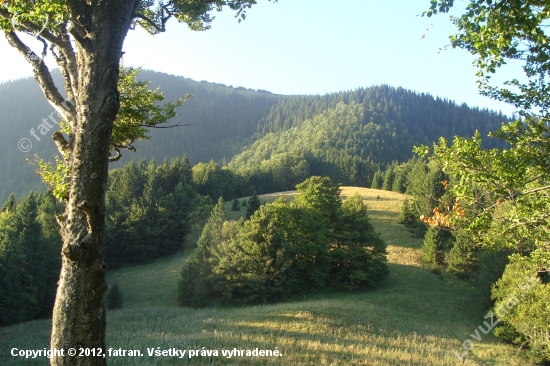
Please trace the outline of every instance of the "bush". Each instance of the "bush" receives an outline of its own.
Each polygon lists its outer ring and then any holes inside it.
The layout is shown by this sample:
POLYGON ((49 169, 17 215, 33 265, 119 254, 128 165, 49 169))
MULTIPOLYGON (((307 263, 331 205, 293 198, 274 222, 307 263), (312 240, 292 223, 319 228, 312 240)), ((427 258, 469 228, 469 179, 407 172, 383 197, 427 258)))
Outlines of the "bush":
POLYGON ((123 305, 123 299, 122 294, 119 287, 117 283, 115 282, 108 291, 105 297, 105 303, 106 307, 110 310, 121 309, 123 305))
POLYGON ((505 324, 504 328, 495 330, 496 335, 505 336, 508 341, 524 344, 528 346, 528 354, 536 362, 550 362, 550 319, 548 315, 550 311, 550 285, 541 283, 540 279, 536 278, 537 272, 543 268, 550 268, 550 252, 543 249, 537 249, 528 256, 512 255, 502 277, 493 288, 492 297, 495 301, 493 311, 505 324))
POLYGON ((332 287, 336 289, 354 289, 372 285, 386 276, 389 272, 386 263, 386 245, 375 233, 369 221, 366 208, 359 195, 349 198, 342 206, 339 187, 332 184, 328 178, 312 177, 297 186, 300 192, 290 204, 281 198, 272 204, 262 206, 247 220, 236 223, 224 222, 223 201, 219 202, 204 229, 196 249, 183 268, 179 285, 179 301, 182 305, 199 307, 218 302, 233 303, 262 303, 282 300, 291 296, 332 287))
POLYGON ((508 250, 501 250, 497 251, 484 249, 478 253, 478 269, 474 276, 472 276, 471 280, 475 285, 479 292, 479 298, 485 300, 485 304, 481 304, 486 308, 494 306, 494 300, 491 300, 491 293, 493 285, 501 278, 506 267, 509 262, 509 257, 512 253, 508 250))

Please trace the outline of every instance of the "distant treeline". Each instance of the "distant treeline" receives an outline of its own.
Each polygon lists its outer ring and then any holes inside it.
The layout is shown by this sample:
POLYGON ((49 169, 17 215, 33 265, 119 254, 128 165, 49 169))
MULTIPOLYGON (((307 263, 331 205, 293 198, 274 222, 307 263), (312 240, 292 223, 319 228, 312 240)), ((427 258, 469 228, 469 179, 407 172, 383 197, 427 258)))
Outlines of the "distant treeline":
MULTIPOLYGON (((189 125, 185 127, 151 131, 152 141, 137 142, 137 153, 128 152, 112 168, 120 167, 131 159, 154 158, 159 161, 185 155, 193 165, 213 160, 223 167, 240 153, 251 154, 252 144, 264 136, 271 141, 296 135, 302 135, 301 144, 308 140, 304 134, 312 128, 320 134, 319 128, 312 127, 312 119, 323 120, 327 128, 334 129, 334 123, 331 119, 338 105, 359 105, 361 117, 356 126, 348 120, 338 136, 327 130, 333 150, 323 153, 321 142, 316 139, 317 149, 308 154, 298 154, 299 158, 307 158, 312 174, 323 175, 324 164, 329 164, 336 172, 330 175, 335 181, 344 182, 350 179, 368 185, 366 179, 378 163, 384 165, 394 160, 403 161, 412 157, 411 146, 438 140, 439 135, 450 138, 456 135, 471 136, 476 129, 484 136, 508 118, 504 115, 463 105, 459 106, 451 101, 384 85, 329 94, 321 96, 285 96, 204 82, 197 82, 186 78, 143 70, 138 78, 151 81, 151 88, 160 86, 168 101, 174 101, 189 92, 195 96, 181 106, 173 123, 189 125), (335 152, 345 148, 350 133, 356 134, 349 143, 359 148, 355 151, 335 152), (285 135, 285 130, 294 129, 298 130, 285 135), (357 142, 358 138, 366 138, 364 142, 357 142), (272 133, 278 137, 266 137, 272 133)), ((0 84, 0 124, 2 128, 0 139, 0 153, 3 158, 0 162, 0 200, 5 200, 12 191, 19 198, 32 189, 41 191, 45 188, 26 159, 33 160, 34 154, 51 161, 56 151, 50 137, 54 130, 45 135, 38 134, 40 142, 30 135, 31 127, 35 129, 53 112, 33 79, 23 79, 0 84), (26 137, 33 143, 32 149, 25 153, 19 150, 17 142, 26 137)), ((246 166, 240 157, 232 165, 240 169, 246 166)), ((498 140, 487 139, 486 145, 490 147, 498 145, 498 140)), ((274 147, 272 153, 293 153, 274 147)), ((298 176, 293 184, 303 181, 303 176, 298 176)), ((286 158, 273 156, 273 161, 286 158)))

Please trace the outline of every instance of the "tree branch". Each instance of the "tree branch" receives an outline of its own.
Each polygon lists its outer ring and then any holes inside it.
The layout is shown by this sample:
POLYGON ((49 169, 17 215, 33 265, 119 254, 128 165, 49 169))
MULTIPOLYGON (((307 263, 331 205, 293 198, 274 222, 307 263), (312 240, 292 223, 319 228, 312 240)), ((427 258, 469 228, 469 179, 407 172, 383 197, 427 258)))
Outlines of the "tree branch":
POLYGON ((517 192, 518 195, 526 195, 531 193, 535 193, 536 192, 545 190, 550 189, 550 185, 548 185, 546 186, 537 188, 522 192, 517 192))
POLYGON ((150 25, 158 31, 156 32, 162 33, 160 32, 165 32, 165 25, 164 21, 161 27, 160 27, 152 20, 146 16, 142 14, 134 14, 133 18, 136 19, 134 18, 140 19, 144 21, 150 25))
POLYGON ((64 137, 60 131, 56 131, 52 136, 52 140, 53 139, 61 154, 65 157, 67 153, 70 153, 70 148, 69 144, 64 137))
POLYGON ((22 42, 14 31, 6 31, 5 34, 9 44, 23 55, 33 68, 34 75, 46 98, 59 114, 68 118, 67 111, 62 107, 65 100, 54 83, 49 70, 43 61, 28 47, 22 42))
POLYGON ((115 156, 109 155, 109 162, 115 162, 119 160, 122 156, 121 152, 120 152, 119 148, 115 147, 112 149, 115 150, 116 154, 115 156))
POLYGON ((159 129, 169 128, 178 127, 183 127, 187 126, 194 125, 193 123, 188 123, 190 124, 179 124, 168 126, 147 125, 138 125, 138 127, 139 127, 158 128, 159 129))

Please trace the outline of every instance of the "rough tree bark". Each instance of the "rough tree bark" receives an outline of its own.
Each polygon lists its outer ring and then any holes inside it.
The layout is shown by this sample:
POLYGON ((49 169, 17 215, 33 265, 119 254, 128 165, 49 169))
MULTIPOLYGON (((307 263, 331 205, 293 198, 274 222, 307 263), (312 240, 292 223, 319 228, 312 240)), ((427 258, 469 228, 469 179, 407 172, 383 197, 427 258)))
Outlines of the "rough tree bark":
POLYGON ((68 180, 70 185, 66 198, 66 211, 57 217, 62 238, 62 266, 54 309, 51 349, 63 350, 63 356, 50 358, 51 365, 106 365, 106 358, 100 352, 105 352, 106 316, 102 299, 107 289, 104 258, 105 236, 105 200, 109 160, 117 160, 110 155, 113 124, 120 107, 118 88, 120 61, 124 39, 131 28, 137 24, 153 34, 165 31, 165 23, 174 16, 194 30, 207 30, 212 19, 208 13, 225 5, 236 11, 243 20, 246 11, 256 0, 171 0, 160 3, 141 0, 72 0, 58 1, 18 0, 17 2, 0 1, 0 27, 12 47, 19 51, 33 67, 34 75, 46 98, 69 125, 68 141, 60 131, 54 133, 52 137, 70 170, 68 180), (18 36, 15 29, 32 34, 43 44, 42 56, 46 54, 48 46, 62 74, 66 94, 71 103, 67 103, 55 84, 47 67, 40 56, 31 50, 18 36), (95 356, 78 357, 80 348, 96 351, 95 356), (69 349, 76 349, 76 355, 69 355, 69 349))
POLYGON ((69 2, 69 18, 74 25, 70 31, 75 41, 75 73, 69 72, 64 76, 73 95, 75 107, 74 120, 68 122, 74 127, 74 140, 67 142, 71 161, 70 190, 65 212, 59 219, 63 241, 62 252, 62 267, 53 314, 53 326, 51 340, 51 349, 64 349, 65 356, 51 358, 51 365, 106 365, 104 356, 78 357, 78 348, 93 348, 105 350, 106 317, 103 298, 107 288, 104 259, 105 229, 104 214, 110 144, 112 128, 119 106, 117 87, 122 46, 131 22, 131 17, 136 1, 98 1, 93 7, 78 1, 69 2), (77 354, 71 357, 67 353, 69 348, 76 348, 77 354))
POLYGON ((74 107, 70 110, 65 110, 66 103, 51 79, 51 75, 45 65, 25 47, 14 32, 7 32, 6 36, 11 45, 20 51, 33 66, 36 78, 46 97, 64 117, 73 132, 68 141, 59 133, 54 135, 54 139, 60 150, 69 161, 71 167, 70 178, 71 185, 64 214, 58 217, 63 241, 62 250, 62 267, 54 310, 51 349, 64 350, 64 356, 51 358, 51 365, 106 365, 105 357, 78 357, 79 347, 105 350, 105 334, 106 320, 103 297, 107 289, 104 260, 105 224, 104 219, 109 150, 112 128, 119 106, 117 86, 122 45, 130 24, 137 0, 96 1, 92 6, 82 1, 67 1, 69 31, 74 41, 74 47, 69 42, 68 37, 55 37, 47 32, 40 35, 57 47, 56 59, 64 77, 65 90, 74 107), (69 348, 77 349, 77 355, 72 357, 67 354, 69 348))

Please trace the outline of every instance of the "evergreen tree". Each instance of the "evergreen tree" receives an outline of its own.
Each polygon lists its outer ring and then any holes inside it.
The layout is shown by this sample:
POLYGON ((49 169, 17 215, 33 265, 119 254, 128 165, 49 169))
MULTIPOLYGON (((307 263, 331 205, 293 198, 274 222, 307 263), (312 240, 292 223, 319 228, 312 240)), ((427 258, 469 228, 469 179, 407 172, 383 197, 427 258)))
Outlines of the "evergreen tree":
POLYGON ((372 181, 371 188, 376 189, 382 189, 382 186, 384 181, 384 177, 383 173, 379 170, 377 170, 374 174, 372 181))
POLYGON ((330 283, 332 287, 350 289, 362 288, 372 285, 385 277, 390 273, 386 265, 386 244, 379 236, 370 222, 367 212, 367 207, 357 192, 354 196, 350 197, 343 202, 341 220, 331 226, 336 233, 336 237, 331 246, 330 254, 332 265, 330 283))
POLYGON ((422 249, 422 253, 424 261, 431 264, 433 269, 444 265, 445 255, 445 240, 443 232, 439 228, 430 227, 427 231, 425 235, 423 244, 422 249))
POLYGON ((481 247, 473 241, 471 237, 459 234, 455 238, 454 244, 449 255, 449 262, 447 272, 454 274, 461 278, 466 279, 472 276, 478 268, 478 260, 477 255, 481 247))
POLYGON ((252 195, 249 199, 247 205, 246 213, 245 215, 246 219, 248 219, 253 215, 255 211, 259 209, 261 205, 261 203, 257 194, 254 190, 252 195))
POLYGON ((112 310, 121 309, 123 305, 123 297, 119 287, 117 283, 115 282, 108 291, 105 296, 105 304, 107 308, 107 309, 112 310))
POLYGON ((15 209, 16 201, 13 193, 11 193, 6 201, 0 209, 0 213, 1 212, 8 210, 11 211, 15 209))
POLYGON ((410 200, 409 199, 405 199, 402 204, 401 206, 400 213, 398 218, 397 223, 402 224, 408 226, 410 226, 418 222, 417 218, 413 210, 412 204, 410 200))
POLYGON ((389 165, 387 169, 384 174, 384 178, 382 186, 382 189, 385 190, 391 191, 392 189, 393 182, 395 177, 393 166, 389 165))
POLYGON ((232 203, 232 211, 240 211, 241 205, 240 206, 240 201, 236 198, 235 198, 232 203))
POLYGON ((211 214, 203 230, 197 243, 197 247, 185 263, 180 275, 180 279, 178 285, 178 301, 182 306, 202 307, 220 297, 220 292, 218 292, 215 286, 215 279, 216 275, 213 271, 213 256, 212 252, 213 248, 221 242, 223 237, 222 232, 222 228, 226 219, 224 203, 223 199, 220 197, 211 214))
POLYGON ((11 200, 9 205, 4 205, 6 209, 0 212, 0 294, 0 324, 5 325, 37 318, 51 316, 59 273, 60 263, 58 254, 61 246, 54 215, 58 213, 53 197, 49 194, 37 194, 32 192, 18 202, 11 200))

